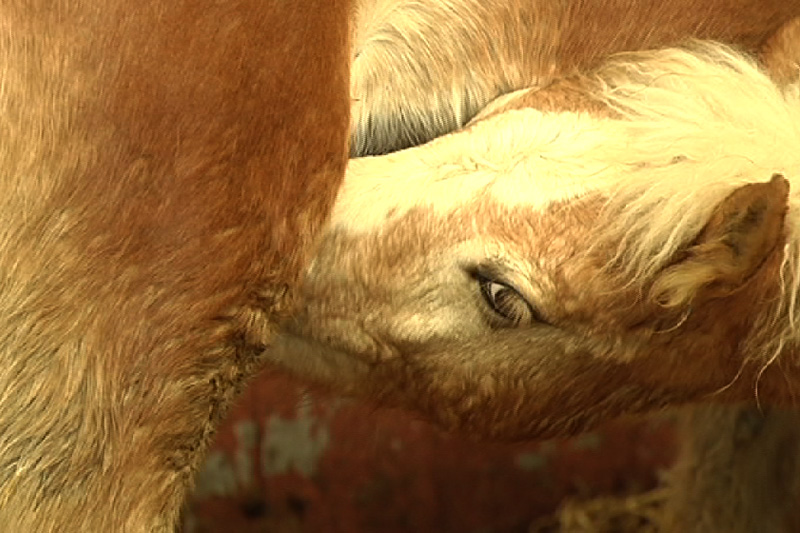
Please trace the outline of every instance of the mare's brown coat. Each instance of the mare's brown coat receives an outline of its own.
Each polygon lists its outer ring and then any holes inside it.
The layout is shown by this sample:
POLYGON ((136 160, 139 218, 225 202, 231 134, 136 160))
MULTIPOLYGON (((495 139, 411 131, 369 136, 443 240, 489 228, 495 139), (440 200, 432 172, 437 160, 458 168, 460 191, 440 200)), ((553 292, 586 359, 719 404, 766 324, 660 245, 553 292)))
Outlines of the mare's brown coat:
POLYGON ((0 353, 0 523, 6 531, 171 531, 192 473, 226 404, 255 366, 257 356, 294 305, 294 290, 321 225, 325 222, 345 167, 348 117, 348 1, 165 1, 7 0, 0 8, 0 353))

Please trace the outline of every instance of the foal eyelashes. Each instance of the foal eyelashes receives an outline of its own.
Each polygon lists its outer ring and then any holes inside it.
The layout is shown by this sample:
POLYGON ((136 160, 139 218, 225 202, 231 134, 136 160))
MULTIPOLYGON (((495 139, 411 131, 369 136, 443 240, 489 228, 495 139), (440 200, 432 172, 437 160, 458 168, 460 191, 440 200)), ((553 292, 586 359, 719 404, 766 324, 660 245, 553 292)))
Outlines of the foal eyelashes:
POLYGON ((503 320, 502 325, 516 327, 530 324, 541 320, 533 305, 525 299, 519 291, 506 282, 493 279, 479 269, 475 269, 471 274, 478 283, 482 298, 493 313, 503 320))

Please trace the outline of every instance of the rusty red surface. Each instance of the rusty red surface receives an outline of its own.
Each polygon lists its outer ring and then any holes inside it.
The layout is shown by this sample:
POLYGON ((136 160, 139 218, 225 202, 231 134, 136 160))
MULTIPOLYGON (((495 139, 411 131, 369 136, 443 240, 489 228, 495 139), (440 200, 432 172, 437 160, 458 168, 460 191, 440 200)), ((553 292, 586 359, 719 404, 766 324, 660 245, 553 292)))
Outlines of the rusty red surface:
POLYGON ((283 376, 265 373, 252 383, 223 425, 199 476, 196 491, 186 510, 183 533, 250 532, 410 533, 525 532, 533 519, 552 513, 564 497, 619 493, 644 490, 656 485, 658 471, 669 465, 674 456, 675 442, 672 423, 663 417, 641 421, 620 421, 576 438, 509 445, 474 442, 462 435, 447 434, 411 414, 341 399, 319 390, 311 390, 283 376))

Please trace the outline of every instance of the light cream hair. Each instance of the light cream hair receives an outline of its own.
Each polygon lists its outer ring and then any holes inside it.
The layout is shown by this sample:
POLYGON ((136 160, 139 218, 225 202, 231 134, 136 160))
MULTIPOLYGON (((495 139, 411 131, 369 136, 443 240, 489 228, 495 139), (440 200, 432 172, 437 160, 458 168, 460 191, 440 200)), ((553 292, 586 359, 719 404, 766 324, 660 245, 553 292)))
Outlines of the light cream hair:
MULTIPOLYGON (((609 225, 603 229, 615 238, 621 237, 615 259, 631 282, 648 279, 667 266, 677 253, 700 233, 714 208, 736 188, 747 183, 767 181, 774 173, 782 173, 791 182, 790 206, 786 221, 788 233, 781 272, 782 296, 760 320, 759 328, 777 334, 752 344, 760 349, 747 355, 774 360, 787 344, 800 343, 800 318, 798 308, 800 285, 800 179, 800 83, 777 86, 753 59, 726 46, 708 42, 694 42, 686 47, 620 55, 593 74, 601 89, 598 97, 627 120, 634 134, 626 150, 624 178, 614 185, 605 209, 609 225)), ((691 295, 671 292, 669 277, 650 296, 665 297, 667 305, 684 305, 691 295)))

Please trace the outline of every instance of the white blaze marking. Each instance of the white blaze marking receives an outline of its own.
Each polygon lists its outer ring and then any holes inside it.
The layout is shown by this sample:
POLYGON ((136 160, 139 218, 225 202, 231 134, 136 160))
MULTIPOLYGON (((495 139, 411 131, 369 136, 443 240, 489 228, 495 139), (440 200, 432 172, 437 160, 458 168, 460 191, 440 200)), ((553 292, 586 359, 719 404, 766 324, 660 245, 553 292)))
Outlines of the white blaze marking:
POLYGON ((507 112, 479 123, 468 130, 443 137, 425 145, 386 155, 351 160, 332 217, 333 225, 353 233, 370 232, 381 227, 389 217, 399 217, 416 207, 429 207, 439 214, 448 213, 486 191, 498 201, 508 206, 523 205, 535 208, 543 208, 556 201, 569 199, 603 186, 610 178, 608 158, 602 156, 609 148, 609 137, 615 137, 619 145, 618 129, 612 120, 581 113, 543 113, 533 108, 507 112))

